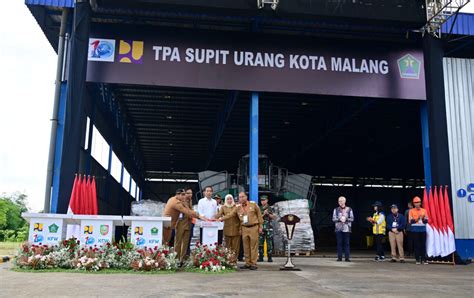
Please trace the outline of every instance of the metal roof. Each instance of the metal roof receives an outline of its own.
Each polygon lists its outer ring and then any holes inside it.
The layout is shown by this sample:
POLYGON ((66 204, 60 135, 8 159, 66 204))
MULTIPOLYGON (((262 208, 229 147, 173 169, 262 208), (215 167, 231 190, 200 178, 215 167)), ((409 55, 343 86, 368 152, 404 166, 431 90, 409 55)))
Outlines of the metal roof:
POLYGON ((39 5, 43 6, 60 7, 66 7, 70 8, 74 7, 75 0, 25 0, 25 4, 30 5, 39 5))
POLYGON ((467 35, 474 36, 474 14, 466 13, 457 13, 459 14, 448 19, 448 20, 442 27, 442 33, 450 33, 458 35, 467 35), (452 27, 452 32, 450 31, 452 27))

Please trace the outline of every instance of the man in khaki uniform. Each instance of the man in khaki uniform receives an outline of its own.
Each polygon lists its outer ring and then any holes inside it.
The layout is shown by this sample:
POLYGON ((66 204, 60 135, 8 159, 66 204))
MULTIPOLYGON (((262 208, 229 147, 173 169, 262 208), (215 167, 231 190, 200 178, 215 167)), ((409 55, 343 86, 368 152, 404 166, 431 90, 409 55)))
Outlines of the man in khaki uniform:
MULTIPOLYGON (((225 246, 229 249, 233 251, 237 256, 239 255, 241 234, 241 227, 240 220, 236 216, 232 216, 232 217, 224 221, 224 227, 223 232, 225 240, 225 246)), ((234 199, 232 195, 229 194, 225 196, 225 204, 221 206, 218 213, 215 217, 218 219, 227 215, 231 214, 237 207, 235 204, 234 199)))
POLYGON ((220 220, 224 220, 234 217, 240 218, 241 226, 245 260, 246 264, 240 268, 242 269, 257 270, 258 248, 259 235, 262 231, 263 219, 258 205, 254 202, 249 202, 245 192, 239 192, 239 203, 233 212, 221 218, 220 220))
POLYGON ((202 220, 208 220, 204 216, 200 215, 187 206, 189 205, 185 203, 185 193, 184 189, 178 189, 175 196, 170 198, 167 203, 164 209, 163 216, 171 217, 171 223, 170 227, 164 228, 163 235, 163 244, 168 245, 171 238, 172 230, 176 229, 176 224, 178 220, 180 212, 187 216, 193 218, 198 218, 202 220))
MULTIPOLYGON (((176 225, 174 247, 175 251, 177 254, 177 258, 180 262, 180 266, 182 266, 188 248, 190 237, 190 229, 192 217, 187 216, 183 213, 180 213, 176 225)), ((185 193, 185 198, 183 204, 192 210, 192 201, 191 203, 193 193, 191 189, 187 189, 185 193)))

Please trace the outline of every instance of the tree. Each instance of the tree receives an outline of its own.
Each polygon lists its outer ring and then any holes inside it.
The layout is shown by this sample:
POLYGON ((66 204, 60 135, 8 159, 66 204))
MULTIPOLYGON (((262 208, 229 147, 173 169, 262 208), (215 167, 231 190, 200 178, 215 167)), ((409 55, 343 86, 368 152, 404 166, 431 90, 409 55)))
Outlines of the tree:
POLYGON ((25 240, 26 232, 28 228, 27 222, 21 217, 21 213, 28 210, 26 206, 27 199, 27 195, 17 192, 10 196, 2 195, 0 197, 0 241, 18 241, 25 240))

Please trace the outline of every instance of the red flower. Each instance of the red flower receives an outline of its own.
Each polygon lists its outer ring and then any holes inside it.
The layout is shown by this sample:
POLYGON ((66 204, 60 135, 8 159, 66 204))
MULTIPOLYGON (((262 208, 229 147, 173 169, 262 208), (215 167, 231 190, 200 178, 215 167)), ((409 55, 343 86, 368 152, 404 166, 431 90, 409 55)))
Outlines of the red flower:
POLYGON ((119 252, 118 250, 117 255, 122 256, 122 252, 120 250, 119 252))

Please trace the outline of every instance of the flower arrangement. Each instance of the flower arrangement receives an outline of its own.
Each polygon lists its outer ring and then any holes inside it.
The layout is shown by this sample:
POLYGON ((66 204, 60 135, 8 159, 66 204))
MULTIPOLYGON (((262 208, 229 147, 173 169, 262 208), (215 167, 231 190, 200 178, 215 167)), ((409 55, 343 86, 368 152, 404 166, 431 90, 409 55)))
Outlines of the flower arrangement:
POLYGON ((154 248, 146 248, 137 250, 137 251, 141 257, 135 259, 131 262, 131 266, 134 270, 139 271, 164 270, 174 270, 178 268, 178 263, 176 257, 176 253, 166 246, 160 247, 155 246, 154 248))
POLYGON ((27 243, 22 244, 13 262, 17 268, 28 269, 51 269, 56 268, 95 271, 111 268, 115 269, 145 271, 160 270, 176 270, 177 266, 176 253, 168 247, 138 248, 129 243, 120 242, 112 244, 108 243, 102 246, 82 247, 77 239, 71 238, 53 246, 43 245, 31 245, 27 243))
POLYGON ((228 269, 235 269, 237 266, 237 258, 234 252, 221 245, 216 244, 211 246, 203 245, 197 242, 195 249, 191 251, 190 257, 185 266, 189 269, 197 269, 208 272, 219 272, 228 269))

